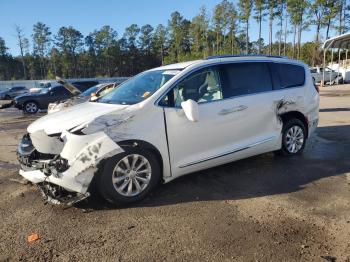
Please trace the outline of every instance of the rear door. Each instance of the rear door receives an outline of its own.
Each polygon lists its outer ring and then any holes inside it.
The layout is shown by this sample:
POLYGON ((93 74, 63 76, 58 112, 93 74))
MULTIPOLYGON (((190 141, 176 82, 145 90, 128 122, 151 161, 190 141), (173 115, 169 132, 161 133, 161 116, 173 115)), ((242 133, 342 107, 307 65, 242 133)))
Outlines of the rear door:
POLYGON ((225 108, 234 108, 238 106, 240 110, 227 113, 231 116, 226 120, 230 123, 231 147, 235 149, 242 150, 234 154, 239 158, 240 156, 253 155, 274 150, 278 141, 280 132, 279 124, 279 120, 276 114, 276 110, 274 98, 273 81, 271 69, 268 62, 243 62, 226 64, 222 65, 222 79, 224 87, 225 108))

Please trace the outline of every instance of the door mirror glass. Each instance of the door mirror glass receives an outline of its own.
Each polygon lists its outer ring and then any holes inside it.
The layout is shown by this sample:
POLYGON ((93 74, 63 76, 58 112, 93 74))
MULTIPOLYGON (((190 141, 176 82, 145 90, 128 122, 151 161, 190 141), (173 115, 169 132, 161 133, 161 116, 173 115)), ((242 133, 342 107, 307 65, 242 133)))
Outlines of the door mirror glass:
POLYGON ((185 114, 188 119, 189 120, 193 122, 197 122, 199 119, 199 110, 198 103, 191 99, 189 99, 181 103, 181 107, 183 108, 185 114))

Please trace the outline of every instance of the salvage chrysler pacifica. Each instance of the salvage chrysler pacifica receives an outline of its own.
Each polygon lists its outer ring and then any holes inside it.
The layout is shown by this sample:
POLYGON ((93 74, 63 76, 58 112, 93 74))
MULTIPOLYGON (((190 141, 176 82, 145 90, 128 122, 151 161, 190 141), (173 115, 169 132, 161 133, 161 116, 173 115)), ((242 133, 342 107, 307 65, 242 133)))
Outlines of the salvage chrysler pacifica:
POLYGON ((124 204, 141 200, 154 189, 157 184, 166 183, 185 174, 271 151, 275 151, 288 157, 302 153, 307 140, 318 125, 319 96, 307 66, 300 62, 280 57, 256 56, 217 56, 200 60, 164 66, 143 72, 125 82, 108 94, 93 102, 86 102, 53 114, 42 117, 31 124, 18 146, 17 154, 21 165, 20 175, 38 186, 46 200, 55 203, 71 204, 89 196, 92 188, 96 188, 105 199, 113 203, 124 204))

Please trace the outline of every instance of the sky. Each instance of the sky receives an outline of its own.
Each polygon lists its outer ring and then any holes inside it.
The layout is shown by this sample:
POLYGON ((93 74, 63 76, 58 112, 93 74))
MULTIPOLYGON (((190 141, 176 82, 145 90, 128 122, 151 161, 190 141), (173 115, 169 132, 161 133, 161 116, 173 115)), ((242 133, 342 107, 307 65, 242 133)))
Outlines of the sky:
MULTIPOLYGON (((211 12, 214 6, 220 2, 220 0, 120 0, 1 0, 0 7, 0 35, 5 41, 11 55, 18 55, 19 51, 15 34, 14 26, 18 25, 23 28, 26 37, 30 39, 32 31, 33 25, 39 21, 44 23, 50 27, 52 33, 55 34, 61 26, 72 26, 77 29, 85 36, 94 30, 100 28, 104 25, 109 25, 117 31, 120 38, 126 27, 134 23, 139 25, 150 24, 155 27, 161 23, 166 25, 171 13, 178 10, 185 18, 190 19, 198 14, 200 7, 204 5, 211 12)), ((257 40, 258 28, 256 22, 252 19, 249 36, 252 41, 257 40)), ((303 33, 303 42, 312 40, 313 36, 313 31, 303 33)), ((268 29, 267 22, 264 23, 262 33, 266 43, 268 40, 268 29)))

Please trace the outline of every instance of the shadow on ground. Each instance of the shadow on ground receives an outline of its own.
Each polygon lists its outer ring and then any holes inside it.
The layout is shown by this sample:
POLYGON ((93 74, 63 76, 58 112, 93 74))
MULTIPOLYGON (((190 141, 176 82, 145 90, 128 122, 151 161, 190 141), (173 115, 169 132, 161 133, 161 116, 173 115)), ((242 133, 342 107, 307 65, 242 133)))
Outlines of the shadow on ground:
MULTIPOLYGON (((289 193, 301 190, 308 184, 321 179, 328 177, 340 175, 350 171, 350 157, 348 153, 350 150, 350 125, 340 126, 319 127, 311 139, 309 139, 307 147, 303 155, 294 157, 284 157, 276 156, 272 153, 265 154, 234 162, 188 175, 175 180, 167 184, 158 187, 148 198, 132 207, 147 206, 156 206, 171 205, 189 202, 200 201, 225 200, 246 199, 264 196, 289 193)), ((106 209, 119 208, 105 202, 100 197, 94 196, 78 204, 77 208, 106 209)))

